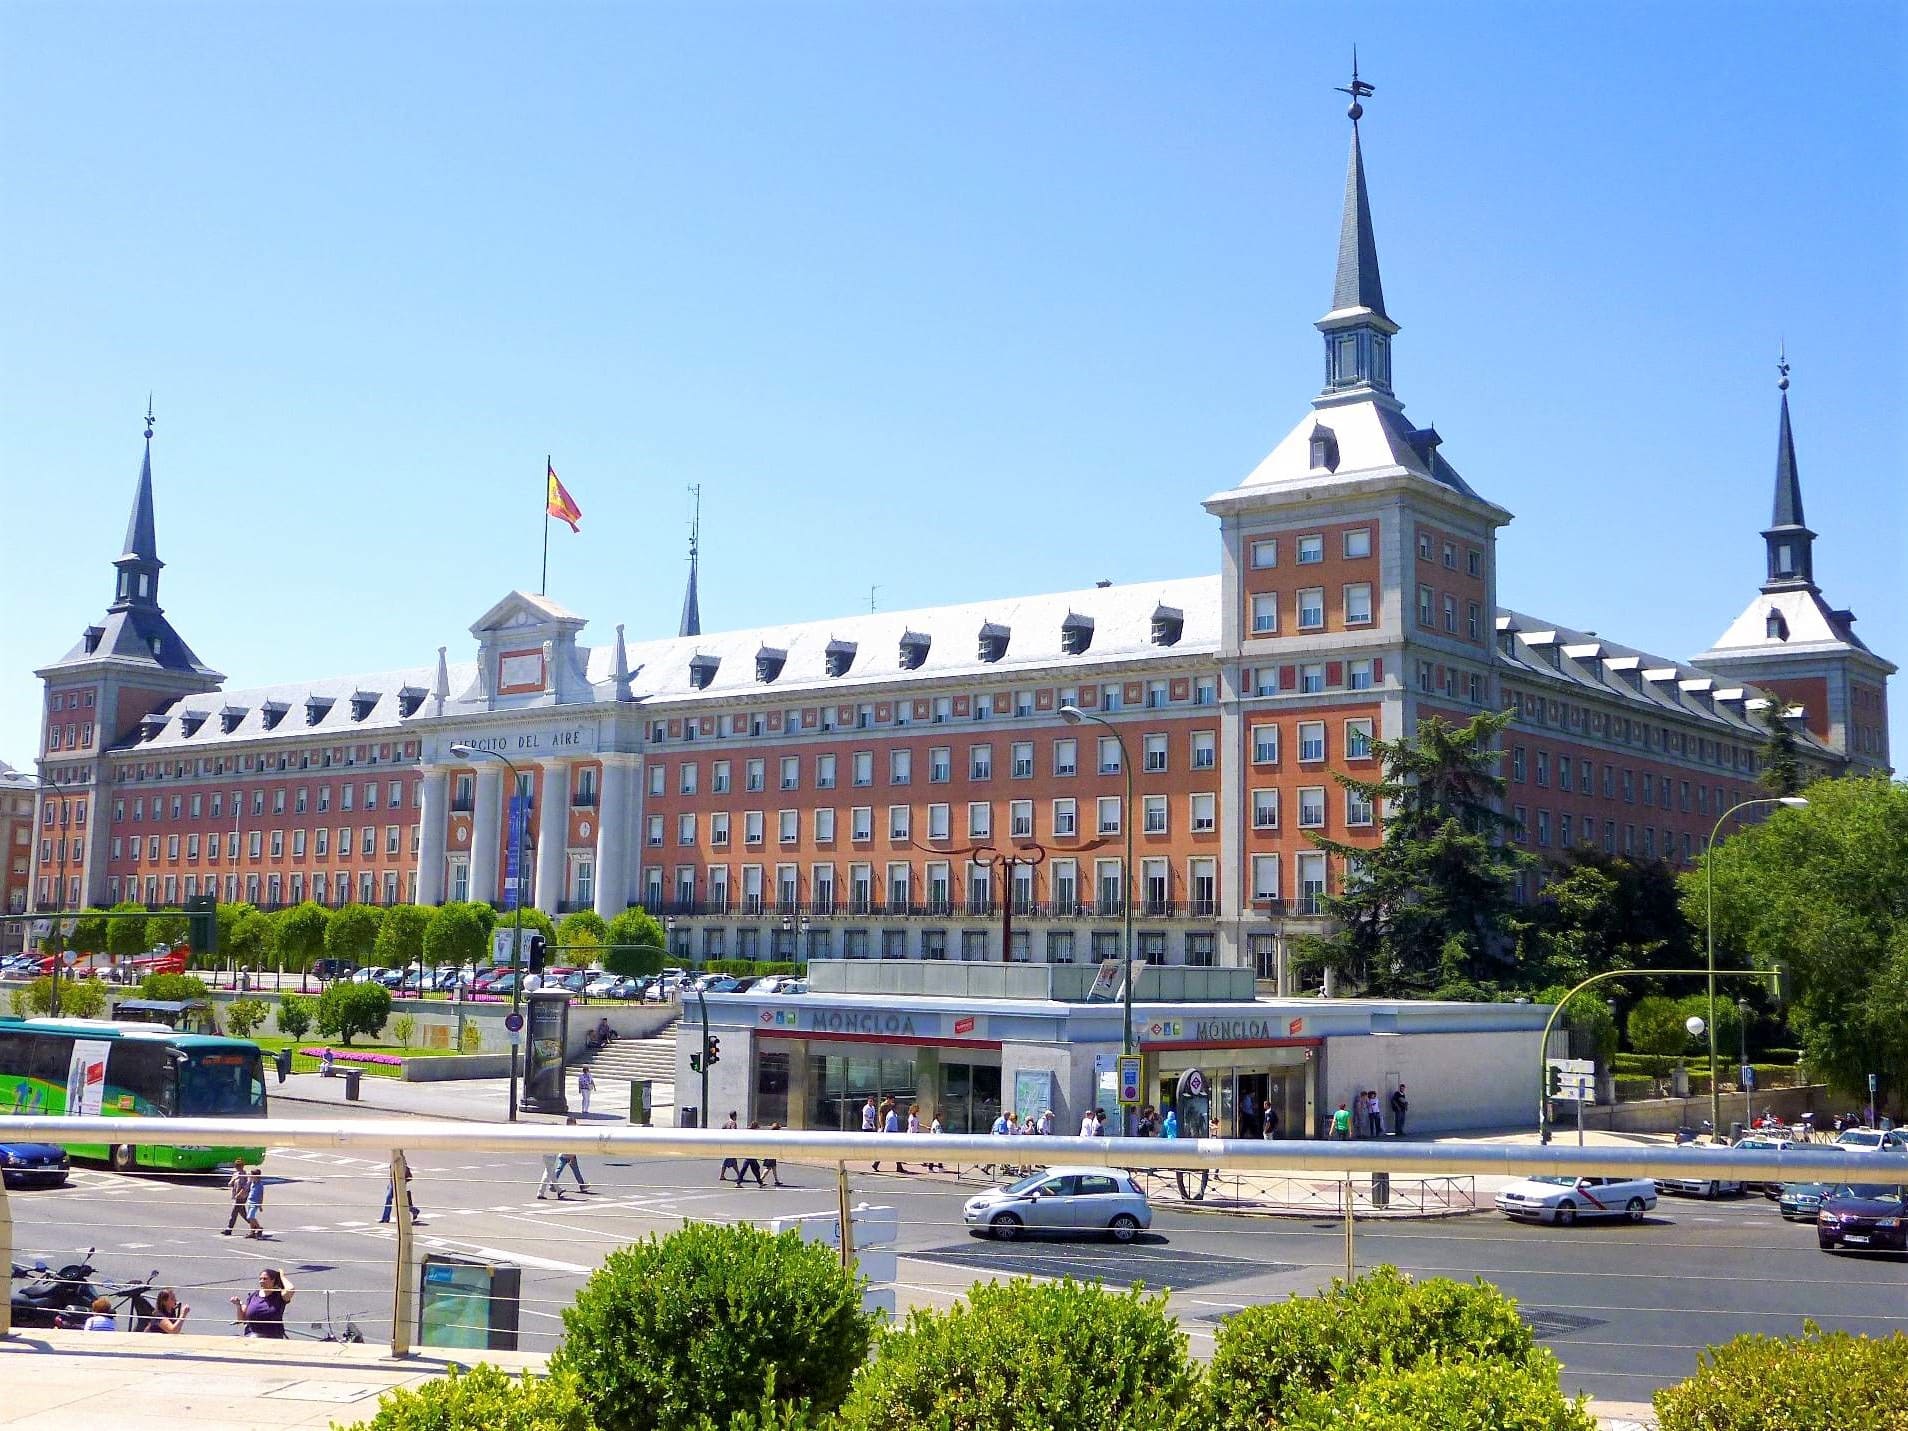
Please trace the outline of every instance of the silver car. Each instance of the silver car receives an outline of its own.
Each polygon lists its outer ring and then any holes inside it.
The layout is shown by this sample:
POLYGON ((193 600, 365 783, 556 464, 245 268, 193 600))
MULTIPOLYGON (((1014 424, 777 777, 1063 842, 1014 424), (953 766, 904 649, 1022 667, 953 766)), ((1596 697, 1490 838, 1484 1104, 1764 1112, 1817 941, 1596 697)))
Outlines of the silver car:
POLYGON ((1083 1233, 1104 1231, 1121 1243, 1131 1242, 1141 1231, 1151 1226, 1152 1214, 1146 1195, 1130 1174, 1112 1168, 1096 1166, 1053 1167, 968 1199, 963 1217, 969 1227, 986 1231, 998 1240, 1011 1240, 1026 1230, 1083 1233))

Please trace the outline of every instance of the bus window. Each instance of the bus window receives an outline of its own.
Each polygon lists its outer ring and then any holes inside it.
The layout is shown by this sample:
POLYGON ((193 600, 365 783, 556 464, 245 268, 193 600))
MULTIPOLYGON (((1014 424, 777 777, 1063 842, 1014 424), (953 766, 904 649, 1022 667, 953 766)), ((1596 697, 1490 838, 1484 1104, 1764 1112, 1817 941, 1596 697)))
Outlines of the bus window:
POLYGON ((110 1057, 108 1082, 121 1096, 130 1095, 136 1100, 132 1111, 142 1114, 169 1116, 176 1113, 176 1091, 173 1073, 175 1052, 159 1040, 129 1038, 115 1041, 110 1057))
POLYGON ((231 1048, 184 1051, 178 1066, 178 1113, 182 1116, 234 1116, 259 1115, 265 1112, 266 1098, 260 1055, 253 1049, 231 1048))

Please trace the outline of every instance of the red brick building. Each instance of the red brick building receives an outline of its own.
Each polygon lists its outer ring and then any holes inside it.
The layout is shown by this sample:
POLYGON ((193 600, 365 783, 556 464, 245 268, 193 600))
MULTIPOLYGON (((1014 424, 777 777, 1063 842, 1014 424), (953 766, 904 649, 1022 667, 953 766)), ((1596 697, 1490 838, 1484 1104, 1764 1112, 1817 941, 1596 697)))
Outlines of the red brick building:
POLYGON ((1709 653, 1683 663, 1509 608, 1497 592, 1496 543, 1511 513, 1473 490, 1394 394, 1392 348, 1355 115, 1332 307, 1321 320, 1326 382, 1303 418, 1245 479, 1205 499, 1219 532, 1216 572, 1183 578, 705 635, 693 584, 675 637, 584 644, 585 620, 547 598, 513 591, 473 625, 474 653, 403 670, 237 691, 196 659, 160 610, 149 442, 109 613, 41 676, 47 693, 34 895, 40 906, 134 898, 159 904, 204 891, 263 904, 506 898, 512 809, 522 812, 518 888, 541 909, 617 911, 636 901, 665 916, 682 955, 1080 961, 1117 954, 1130 873, 1137 954, 1159 964, 1244 964, 1282 980, 1284 940, 1318 925, 1317 896, 1340 878, 1308 836, 1375 843, 1381 814, 1333 782, 1333 772, 1371 772, 1371 741, 1408 734, 1422 717, 1515 708, 1503 766, 1524 842, 1545 855, 1580 846, 1682 862, 1702 849, 1723 812, 1752 795, 1772 702, 1817 770, 1886 769, 1886 680, 1895 668, 1863 648, 1816 588, 1784 387, 1768 584, 1709 653), (1002 948, 1001 904, 1012 910, 1011 945, 1002 948))

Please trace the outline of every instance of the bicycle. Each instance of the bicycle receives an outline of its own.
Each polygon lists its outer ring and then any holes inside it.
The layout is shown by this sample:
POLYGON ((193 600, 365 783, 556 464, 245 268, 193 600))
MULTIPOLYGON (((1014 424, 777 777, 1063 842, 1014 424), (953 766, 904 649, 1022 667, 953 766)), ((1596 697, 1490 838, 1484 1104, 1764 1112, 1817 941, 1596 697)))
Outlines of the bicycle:
POLYGON ((362 1344, 366 1338, 348 1313, 341 1328, 335 1324, 332 1313, 332 1294, 328 1289, 325 1293, 325 1314, 323 1322, 312 1322, 308 1324, 315 1339, 327 1343, 362 1344))

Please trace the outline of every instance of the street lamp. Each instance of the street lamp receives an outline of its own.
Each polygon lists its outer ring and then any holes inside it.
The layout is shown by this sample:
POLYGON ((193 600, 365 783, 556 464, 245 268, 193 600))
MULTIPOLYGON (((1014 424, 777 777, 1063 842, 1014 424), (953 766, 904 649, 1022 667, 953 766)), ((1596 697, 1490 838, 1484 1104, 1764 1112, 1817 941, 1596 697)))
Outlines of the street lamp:
POLYGON ((1102 717, 1086 713, 1072 705, 1063 705, 1058 712, 1064 721, 1075 726, 1089 722, 1100 725, 1113 735, 1120 751, 1125 793, 1122 815, 1125 853, 1122 885, 1124 924, 1122 956, 1126 962, 1125 976, 1122 981, 1123 995, 1123 1028, 1122 1053, 1129 1056, 1135 1053, 1132 976, 1133 952, 1134 832, 1133 769, 1126 743, 1120 730, 1102 717))
POLYGON ((1739 1066, 1739 1076, 1745 1101, 1744 1129, 1754 1126, 1752 1107, 1753 1091, 1749 1085, 1749 1063, 1747 1051, 1747 1024, 1750 1012, 1750 1006, 1745 998, 1739 997, 1736 1003, 1738 1012, 1740 1061, 1739 1066))
MULTIPOLYGON (((523 980, 521 959, 523 902, 521 895, 521 867, 512 888, 514 925, 512 944, 512 1014, 520 1020, 523 980)), ((522 852, 521 805, 515 797, 522 778, 514 762, 500 752, 461 743, 454 743, 449 747, 451 754, 463 758, 486 756, 499 760, 510 770, 512 781, 512 803, 517 813, 513 820, 521 865, 522 852)), ((511 1036, 507 1113, 508 1122, 518 1122, 519 1050, 521 1027, 511 1036)))
POLYGON ((55 898, 53 928, 56 934, 50 977, 49 1016, 57 1018, 60 1012, 60 972, 64 957, 65 921, 61 916, 67 901, 67 870, 68 848, 67 824, 69 788, 41 775, 38 782, 43 791, 50 790, 59 796, 59 815, 53 827, 59 850, 58 871, 58 887, 55 898))
POLYGON ((1741 810, 1755 806, 1777 805, 1793 808, 1807 807, 1809 801, 1799 796, 1755 798, 1741 802, 1724 811, 1716 820, 1705 855, 1708 992, 1708 1046, 1712 1112, 1711 1125, 1712 1139, 1719 1135, 1721 1120, 1720 1092, 1717 1080, 1717 1054, 1715 1028, 1716 986, 1713 905, 1714 867, 1718 834, 1724 822, 1741 810))

